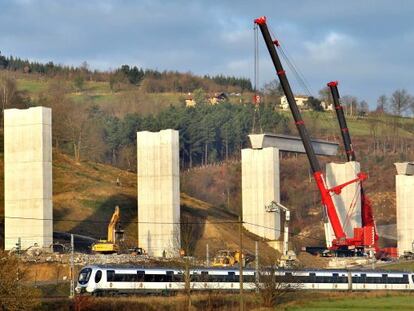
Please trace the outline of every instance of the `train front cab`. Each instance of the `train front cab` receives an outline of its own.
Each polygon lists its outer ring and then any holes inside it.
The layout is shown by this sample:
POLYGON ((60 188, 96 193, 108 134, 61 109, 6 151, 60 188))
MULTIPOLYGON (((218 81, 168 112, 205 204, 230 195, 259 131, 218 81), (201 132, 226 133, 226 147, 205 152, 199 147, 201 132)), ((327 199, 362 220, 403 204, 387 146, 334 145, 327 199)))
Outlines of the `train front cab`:
POLYGON ((79 272, 76 289, 75 289, 77 293, 87 293, 91 294, 97 292, 101 286, 102 281, 104 272, 102 269, 88 266, 88 267, 81 268, 83 269, 79 272))

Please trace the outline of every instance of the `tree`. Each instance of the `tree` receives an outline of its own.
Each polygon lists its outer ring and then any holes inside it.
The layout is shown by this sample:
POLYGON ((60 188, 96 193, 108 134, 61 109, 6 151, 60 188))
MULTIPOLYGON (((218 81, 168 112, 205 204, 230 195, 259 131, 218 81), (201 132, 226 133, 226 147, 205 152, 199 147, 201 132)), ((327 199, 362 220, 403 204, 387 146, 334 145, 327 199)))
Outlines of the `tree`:
POLYGON ((409 109, 412 104, 413 100, 411 95, 404 89, 398 89, 392 94, 390 100, 390 104, 391 110, 394 116, 393 119, 393 133, 392 137, 393 141, 393 152, 397 152, 397 145, 400 139, 399 136, 400 120, 399 116, 400 116, 409 109))
POLYGON ((412 103, 413 103, 413 99, 411 95, 404 89, 399 89, 395 91, 394 92, 391 96, 390 102, 392 111, 394 115, 400 116, 409 109, 412 103))
POLYGON ((8 61, 6 57, 2 55, 1 54, 1 50, 0 53, 0 69, 6 69, 8 66, 8 61))
POLYGON ((266 95, 277 97, 280 97, 284 95, 284 93, 281 85, 277 79, 275 79, 263 85, 263 93, 266 95))
POLYGON ((1 310, 19 311, 32 310, 40 304, 40 292, 34 288, 25 285, 24 281, 25 273, 18 258, 14 255, 10 255, 4 252, 0 252, 0 306, 1 310))
POLYGON ((271 104, 277 107, 278 107, 280 103, 280 98, 285 95, 284 94, 281 84, 275 79, 265 84, 263 88, 263 92, 265 96, 264 102, 271 104))
POLYGON ((282 271, 278 270, 276 266, 273 265, 267 268, 262 268, 259 272, 259 278, 257 283, 256 281, 256 287, 258 291, 261 298, 262 302, 265 307, 274 307, 282 303, 288 294, 300 289, 301 285, 291 275, 290 277, 282 271))
POLYGON ((333 108, 333 100, 330 89, 329 87, 324 87, 323 89, 319 90, 319 97, 320 101, 325 103, 326 107, 332 106, 333 108))
POLYGON ((375 111, 379 113, 384 113, 387 109, 389 101, 386 95, 382 94, 377 100, 377 106, 375 111))
POLYGON ((13 105, 12 104, 16 98, 17 90, 16 81, 13 79, 5 75, 1 76, 0 77, 0 86, 1 96, 0 96, 2 107, 2 111, 5 111, 3 110, 9 108, 13 105))
POLYGON ((305 103, 311 110, 316 111, 324 111, 320 100, 311 96, 308 99, 305 103))
POLYGON ((354 96, 346 95, 342 97, 342 102, 344 103, 346 110, 347 115, 352 116, 353 116, 356 114, 358 106, 358 99, 354 96))
POLYGON ((205 105, 207 102, 206 96, 207 98, 207 96, 204 90, 200 88, 193 90, 193 98, 196 103, 196 105, 205 105))
POLYGON ((74 79, 74 85, 77 90, 77 91, 81 92, 83 90, 84 86, 84 79, 82 75, 77 75, 74 79))
POLYGON ((3 120, 4 113, 4 109, 13 108, 28 108, 31 104, 30 98, 22 91, 17 90, 16 80, 10 77, 6 74, 0 74, 0 103, 2 111, 1 118, 3 120))
POLYGON ((358 114, 360 116, 365 116, 367 115, 369 111, 369 107, 368 103, 364 100, 363 100, 359 103, 358 114))

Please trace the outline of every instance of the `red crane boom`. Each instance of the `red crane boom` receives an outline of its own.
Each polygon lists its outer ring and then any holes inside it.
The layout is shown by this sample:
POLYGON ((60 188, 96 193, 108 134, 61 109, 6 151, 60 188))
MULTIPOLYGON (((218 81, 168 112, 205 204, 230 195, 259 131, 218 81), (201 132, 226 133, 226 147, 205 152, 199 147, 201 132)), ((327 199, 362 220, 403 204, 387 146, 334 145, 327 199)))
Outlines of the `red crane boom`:
POLYGON ((367 177, 363 174, 358 174, 358 178, 338 186, 328 189, 324 180, 322 171, 314 150, 311 141, 295 99, 285 72, 282 65, 276 49, 279 45, 278 41, 272 39, 266 21, 266 17, 263 16, 254 20, 254 23, 257 24, 262 34, 282 87, 285 94, 298 131, 303 143, 312 171, 313 175, 320 193, 323 207, 324 213, 328 217, 336 238, 332 242, 332 250, 357 250, 374 247, 374 229, 371 225, 361 228, 354 228, 354 238, 347 237, 344 231, 340 220, 338 216, 336 208, 332 199, 332 195, 340 193, 341 189, 350 183, 364 180, 367 177))

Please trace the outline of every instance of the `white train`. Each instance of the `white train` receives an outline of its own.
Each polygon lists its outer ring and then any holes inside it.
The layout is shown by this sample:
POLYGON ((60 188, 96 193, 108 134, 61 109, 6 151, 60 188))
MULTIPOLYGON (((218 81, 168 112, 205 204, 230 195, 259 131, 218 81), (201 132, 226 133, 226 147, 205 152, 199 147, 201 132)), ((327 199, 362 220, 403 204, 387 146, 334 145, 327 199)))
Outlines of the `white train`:
MULTIPOLYGON (((184 270, 163 268, 150 268, 107 266, 86 266, 80 271, 76 288, 77 293, 85 293, 97 295, 129 293, 170 292, 183 290, 185 286, 185 275, 184 270)), ((368 271, 322 270, 277 270, 275 274, 279 283, 288 286, 296 286, 300 289, 319 290, 414 290, 414 273, 400 272, 368 271)), ((191 290, 226 290, 230 291, 239 289, 239 270, 233 269, 221 269, 199 268, 190 270, 191 290)), ((252 290, 256 288, 258 280, 255 270, 245 269, 243 273, 244 290, 252 290)))

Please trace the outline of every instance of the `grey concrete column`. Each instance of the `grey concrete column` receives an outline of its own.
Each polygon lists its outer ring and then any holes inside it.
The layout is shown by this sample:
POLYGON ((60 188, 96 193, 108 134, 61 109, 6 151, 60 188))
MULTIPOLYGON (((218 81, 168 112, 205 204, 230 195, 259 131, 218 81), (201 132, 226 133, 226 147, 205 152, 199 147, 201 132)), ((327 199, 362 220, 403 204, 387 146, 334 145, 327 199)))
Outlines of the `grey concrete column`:
POLYGON ((397 225, 397 242, 398 252, 399 256, 403 255, 405 251, 413 252, 414 234, 414 204, 413 206, 414 198, 414 176, 404 175, 396 175, 396 203, 397 225))
POLYGON ((180 195, 179 172, 179 132, 175 130, 164 130, 155 133, 146 131, 137 133, 137 166, 138 188, 138 236, 139 246, 143 248, 149 255, 156 256, 177 256, 180 248, 180 195))
POLYGON ((22 250, 35 245, 47 249, 53 244, 53 219, 52 196, 52 158, 51 109, 43 107, 34 107, 22 110, 16 109, 5 109, 4 114, 4 161, 5 183, 5 249, 10 251, 21 237, 22 250))
POLYGON ((270 147, 261 149, 242 149, 242 203, 244 227, 251 232, 261 237, 271 240, 277 240, 280 236, 280 214, 266 211, 265 206, 267 206, 273 201, 280 202, 279 162, 279 149, 270 147))

